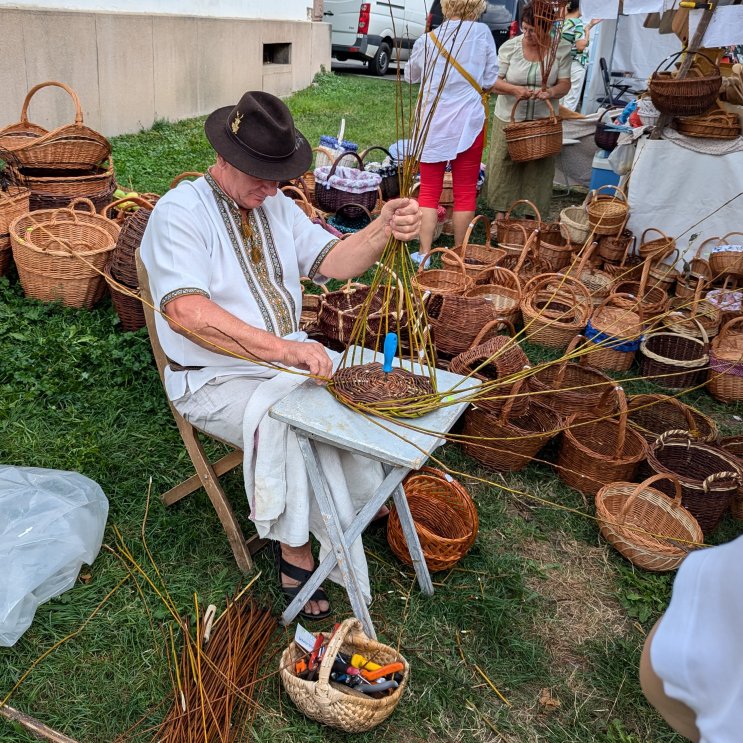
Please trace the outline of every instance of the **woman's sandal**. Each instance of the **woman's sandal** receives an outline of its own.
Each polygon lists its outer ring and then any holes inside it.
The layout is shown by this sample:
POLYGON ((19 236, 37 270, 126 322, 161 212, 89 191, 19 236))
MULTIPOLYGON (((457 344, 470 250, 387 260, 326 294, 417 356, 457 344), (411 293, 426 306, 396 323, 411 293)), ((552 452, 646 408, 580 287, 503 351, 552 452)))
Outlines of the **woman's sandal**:
MULTIPOLYGON (((280 547, 278 547, 278 561, 279 577, 280 583, 282 574, 294 580, 300 581, 299 585, 295 586, 285 586, 281 585, 281 590, 289 602, 295 598, 315 571, 310 571, 289 563, 281 556, 280 547)), ((303 608, 298 615, 307 620, 320 620, 327 617, 332 613, 330 607, 324 612, 316 613, 306 612, 303 608)), ((328 597, 322 588, 318 588, 310 597, 307 601, 328 601, 328 597)))

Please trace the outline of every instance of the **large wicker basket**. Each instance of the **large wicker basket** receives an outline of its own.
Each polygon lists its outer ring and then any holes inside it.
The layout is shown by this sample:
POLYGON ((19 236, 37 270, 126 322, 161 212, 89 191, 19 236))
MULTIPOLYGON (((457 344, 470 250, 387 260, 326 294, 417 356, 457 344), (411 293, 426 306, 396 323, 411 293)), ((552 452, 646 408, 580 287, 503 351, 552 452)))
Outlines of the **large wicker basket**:
POLYGON ((108 219, 94 213, 88 214, 70 209, 33 212, 15 219, 10 228, 13 255, 24 292, 28 297, 45 301, 62 301, 65 305, 81 308, 91 308, 103 297, 106 287, 102 272, 114 247, 120 228, 108 219))
POLYGON ((672 389, 685 389, 703 385, 706 381, 709 362, 709 339, 700 324, 701 339, 675 333, 657 332, 645 336, 640 345, 641 359, 640 365, 642 375, 660 385, 672 389))
POLYGON ((551 103, 547 98, 546 102, 550 110, 550 116, 545 118, 515 122, 515 114, 516 108, 521 101, 517 100, 512 109, 511 116, 511 123, 504 126, 504 134, 510 158, 515 162, 524 162, 542 159, 559 154, 562 147, 562 120, 556 116, 551 103))
POLYGON ((649 83, 649 89, 652 102, 661 113, 671 116, 696 116, 704 113, 713 106, 717 98, 722 82, 720 70, 708 57, 700 52, 692 53, 704 57, 714 70, 706 75, 697 68, 691 68, 686 77, 680 78, 670 70, 658 71, 665 62, 668 69, 683 52, 677 52, 661 62, 651 76, 649 83))
MULTIPOLYGON (((464 486, 442 470, 423 466, 419 471, 410 473, 403 482, 403 488, 408 502, 415 527, 428 568, 433 572, 452 568, 463 558, 474 542, 478 531, 478 518, 476 506, 464 486)), ((387 531, 387 540, 393 552, 404 564, 413 565, 396 508, 393 504, 390 510, 387 531)))
MULTIPOLYGON (((717 246, 712 248, 708 258, 710 267, 713 277, 717 277, 730 275, 739 278, 743 278, 743 250, 733 250, 728 247, 729 240, 731 236, 736 235, 741 236, 741 232, 732 232, 720 238, 717 246)), ((737 247, 743 243, 743 239, 739 238, 737 247)))
POLYGON ((613 482, 601 487, 595 498, 596 512, 601 534, 616 550, 636 566, 649 571, 662 572, 676 569, 692 549, 703 544, 703 532, 690 512, 682 506, 681 484, 673 474, 661 474, 650 477, 639 484, 628 482, 613 482), (675 490, 673 498, 651 485, 666 479, 675 490))
POLYGON ((36 85, 29 90, 23 102, 20 122, 7 126, 0 131, 0 157, 9 163, 20 166, 32 168, 46 168, 79 170, 92 169, 111 154, 111 144, 105 137, 84 124, 81 103, 76 93, 64 83, 53 81, 47 81, 36 85), (59 87, 70 96, 75 107, 75 116, 74 123, 61 126, 50 131, 28 121, 28 108, 32 97, 39 91, 48 87, 59 87))
POLYGON ((409 675, 409 665, 403 656, 393 648, 371 639, 364 633, 359 620, 350 617, 342 623, 330 640, 322 660, 317 681, 309 681, 299 678, 295 672, 295 663, 307 654, 293 642, 282 654, 279 667, 279 674, 286 691, 294 703, 306 716, 323 724, 351 733, 361 733, 376 727, 391 715, 403 695, 409 675), (339 651, 350 657, 357 653, 381 665, 385 665, 398 662, 403 664, 402 681, 396 689, 382 699, 375 699, 350 689, 345 690, 330 681, 330 671, 339 651))

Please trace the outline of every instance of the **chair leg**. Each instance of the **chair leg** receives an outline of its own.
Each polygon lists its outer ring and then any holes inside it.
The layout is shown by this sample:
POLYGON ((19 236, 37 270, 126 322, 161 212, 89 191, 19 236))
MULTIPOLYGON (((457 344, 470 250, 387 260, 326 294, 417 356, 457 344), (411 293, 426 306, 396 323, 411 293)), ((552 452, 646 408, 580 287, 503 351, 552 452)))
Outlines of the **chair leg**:
MULTIPOLYGON (((196 474, 161 495, 161 500, 166 506, 170 506, 199 489, 203 485, 199 476, 196 474)), ((215 462, 211 464, 213 470, 216 476, 220 477, 233 469, 242 463, 243 459, 243 453, 238 450, 234 450, 215 462)))

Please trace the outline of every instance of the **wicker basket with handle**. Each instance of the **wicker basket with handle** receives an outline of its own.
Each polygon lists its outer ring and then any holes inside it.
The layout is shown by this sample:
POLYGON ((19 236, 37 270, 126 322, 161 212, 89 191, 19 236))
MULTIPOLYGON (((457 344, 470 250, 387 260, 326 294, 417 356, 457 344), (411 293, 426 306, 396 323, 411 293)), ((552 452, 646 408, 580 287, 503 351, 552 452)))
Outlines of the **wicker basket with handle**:
MULTIPOLYGON (((430 571, 446 570, 455 566, 466 554, 474 542, 478 531, 478 518, 476 506, 465 487, 441 469, 424 467, 406 476, 403 487, 427 565, 430 571)), ((390 510, 387 531, 387 540, 393 552, 404 564, 413 565, 396 508, 393 504, 390 510)))
POLYGON ((595 266, 591 261, 597 248, 598 243, 594 242, 584 249, 577 264, 578 255, 573 263, 562 268, 559 273, 575 278, 586 287, 589 292, 593 306, 599 306, 607 298, 614 280, 611 276, 595 266))
POLYGON ((605 185, 593 191, 586 207, 591 227, 595 235, 617 235, 623 230, 626 223, 629 211, 626 194, 619 186, 605 185), (612 194, 601 192, 612 190, 612 194))
POLYGON ((628 280, 617 281, 613 286, 610 293, 615 299, 616 306, 637 312, 641 312, 645 323, 650 324, 660 315, 662 315, 667 311, 669 303, 669 297, 663 289, 657 286, 649 287, 648 282, 650 263, 645 260, 640 281, 628 280))
POLYGON ((364 633, 360 622, 354 617, 343 621, 330 640, 321 662, 317 681, 309 681, 299 678, 295 671, 295 663, 307 654, 293 642, 282 654, 279 666, 279 673, 283 686, 294 703, 306 716, 323 724, 351 733, 361 733, 372 729, 388 718, 396 708, 404 692, 409 676, 409 665, 403 656, 393 648, 370 638, 364 633), (358 653, 382 666, 398 662, 403 664, 402 680, 398 687, 382 698, 378 699, 336 685, 329 679, 334 660, 339 652, 349 656, 358 653))
POLYGON ((122 329, 127 332, 134 332, 145 326, 146 322, 139 289, 135 287, 129 287, 111 277, 109 262, 104 268, 104 277, 110 293, 115 310, 119 317, 122 329))
POLYGON ((496 236, 498 246, 509 252, 520 254, 521 249, 533 231, 538 229, 543 234, 554 231, 559 233, 559 223, 550 223, 544 222, 538 209, 534 203, 526 199, 519 199, 512 203, 503 218, 495 220, 492 227, 496 236), (512 215, 513 210, 521 205, 526 205, 535 218, 516 217, 512 215))
POLYGON ((720 331, 719 335, 713 340, 710 355, 710 367, 707 388, 711 395, 722 402, 731 403, 743 400, 743 316, 728 321, 720 331))
POLYGON ((562 209, 560 213, 560 233, 570 242, 580 245, 584 244, 591 234, 591 228, 585 204, 577 206, 569 206, 562 209))
POLYGON ((702 55, 714 69, 707 75, 694 67, 690 69, 686 77, 680 78, 668 69, 660 71, 661 66, 667 62, 666 69, 683 53, 681 51, 671 55, 661 62, 651 76, 649 83, 650 98, 657 110, 670 116, 696 116, 704 113, 713 106, 717 98, 722 82, 720 70, 709 57, 697 51, 693 55, 702 55))
POLYGON ((651 444, 662 434, 670 430, 686 430, 690 437, 706 443, 713 443, 717 441, 719 434, 717 426, 713 419, 694 408, 680 401, 677 397, 660 394, 638 394, 628 398, 629 424, 651 444))
POLYGON ((453 270, 457 270, 459 265, 453 255, 457 256, 464 262, 466 274, 476 282, 484 273, 496 266, 506 253, 504 249, 494 248, 491 244, 491 222, 485 215, 476 215, 468 226, 462 244, 443 254, 441 259, 444 267, 453 270), (483 245, 471 242, 472 234, 479 221, 483 223, 485 231, 485 244, 483 245))
POLYGON ((515 326, 520 322, 521 318, 520 302, 522 297, 521 284, 517 275, 508 269, 499 267, 492 268, 487 277, 487 283, 477 285, 465 291, 464 297, 469 298, 479 297, 491 303, 498 317, 508 321, 515 326))
POLYGON ((703 533, 697 521, 682 504, 682 493, 680 481, 673 474, 657 474, 638 484, 627 482, 613 482, 601 487, 595 498, 596 512, 601 534, 616 550, 636 566, 645 570, 658 572, 674 570, 678 567, 692 549, 703 544, 703 533), (662 480, 668 481, 675 492, 672 497, 652 486, 662 480))
MULTIPOLYGON (((641 308, 636 312, 616 305, 617 301, 622 299, 622 295, 609 295, 593 313, 588 322, 585 333, 587 339, 593 347, 585 357, 587 363, 598 369, 606 371, 625 371, 630 368, 640 345, 643 326, 641 308)), ((624 299, 631 300, 630 296, 624 299)))
POLYGON ((434 248, 424 257, 419 266, 417 273, 411 278, 411 283, 422 294, 429 293, 433 295, 438 294, 444 295, 449 294, 462 294, 473 285, 473 281, 467 274, 465 265, 461 258, 446 248, 434 248), (457 270, 441 269, 432 269, 424 270, 424 266, 434 254, 448 254, 457 263, 457 270))
POLYGON ((28 91, 22 106, 20 122, 7 126, 0 131, 0 157, 10 163, 27 168, 51 168, 59 170, 81 170, 92 169, 111 154, 111 144, 105 137, 84 124, 82 106, 76 93, 66 84, 55 81, 47 81, 34 86, 28 91), (28 121, 28 110, 31 99, 38 91, 49 87, 59 87, 71 97, 75 110, 75 118, 73 123, 64 125, 50 131, 28 121))
POLYGON ((676 240, 670 237, 660 230, 652 227, 644 230, 639 241, 638 253, 642 258, 659 261, 668 256, 676 250, 676 240), (652 239, 645 239, 650 232, 658 233, 660 237, 652 239))
POLYGON ((741 124, 737 114, 718 110, 713 110, 698 116, 677 118, 674 123, 676 130, 687 136, 711 139, 718 139, 722 140, 735 139, 741 135, 741 124))
POLYGON ((521 101, 517 100, 514 104, 511 113, 511 122, 504 127, 504 134, 510 158, 515 162, 524 162, 542 159, 559 154, 562 147, 562 120, 556 116, 551 102, 547 98, 546 102, 550 110, 550 116, 533 120, 515 121, 516 108, 521 101))
MULTIPOLYGON (((402 178, 402 163, 398 165, 394 164, 384 167, 379 173, 381 180, 380 186, 382 197, 385 201, 396 198, 400 195, 400 182, 402 178)), ((370 151, 379 150, 392 160, 392 156, 386 148, 377 145, 369 147, 359 154, 362 165, 370 151)), ((362 167, 367 167, 363 164, 362 167)))
POLYGON ((641 357, 640 366, 642 375, 660 385, 673 389, 685 389, 703 385, 706 381, 709 362, 709 340, 702 326, 695 320, 701 337, 694 337, 668 332, 655 332, 644 337, 640 346, 641 357))
MULTIPOLYGON (((361 205, 370 211, 374 210, 380 196, 379 185, 381 181, 381 176, 364 171, 362 162, 358 154, 354 152, 345 152, 336 159, 331 166, 323 166, 315 169, 315 199, 319 208, 327 212, 336 212, 340 207, 355 204, 361 205), (351 157, 358 161, 359 169, 342 166, 344 170, 339 172, 340 162, 345 157, 351 157), (345 174, 347 185, 334 185, 334 176, 345 174)), ((363 213, 360 209, 347 212, 348 217, 358 217, 363 213)))
POLYGON ((743 239, 743 233, 737 232, 731 232, 720 238, 717 246, 713 248, 708 258, 713 277, 729 275, 737 277, 743 277, 743 239), (738 236, 737 244, 733 246, 740 249, 726 249, 732 236, 738 236))
POLYGON ((617 419, 607 418, 597 418, 593 415, 574 414, 567 418, 556 466, 558 475, 562 481, 585 495, 594 495, 602 486, 615 481, 632 481, 638 465, 646 457, 647 449, 645 439, 627 425, 627 411, 626 398, 622 388, 617 386, 614 390, 619 410, 617 419))

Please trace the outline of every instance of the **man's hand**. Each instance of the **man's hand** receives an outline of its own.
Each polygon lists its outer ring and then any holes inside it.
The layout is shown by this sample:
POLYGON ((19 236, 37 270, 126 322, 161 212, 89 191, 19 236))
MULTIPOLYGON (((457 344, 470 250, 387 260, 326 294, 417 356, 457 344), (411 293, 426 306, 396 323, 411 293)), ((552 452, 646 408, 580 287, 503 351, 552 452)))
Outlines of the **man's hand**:
POLYGON ((386 236, 392 235, 398 240, 405 242, 417 238, 420 230, 421 220, 421 211, 417 201, 410 198, 399 198, 390 200, 383 205, 379 219, 384 223, 384 232, 386 236))
POLYGON ((323 346, 315 342, 309 342, 282 340, 280 362, 287 366, 307 371, 317 377, 316 383, 323 384, 329 379, 333 372, 332 362, 323 346))

